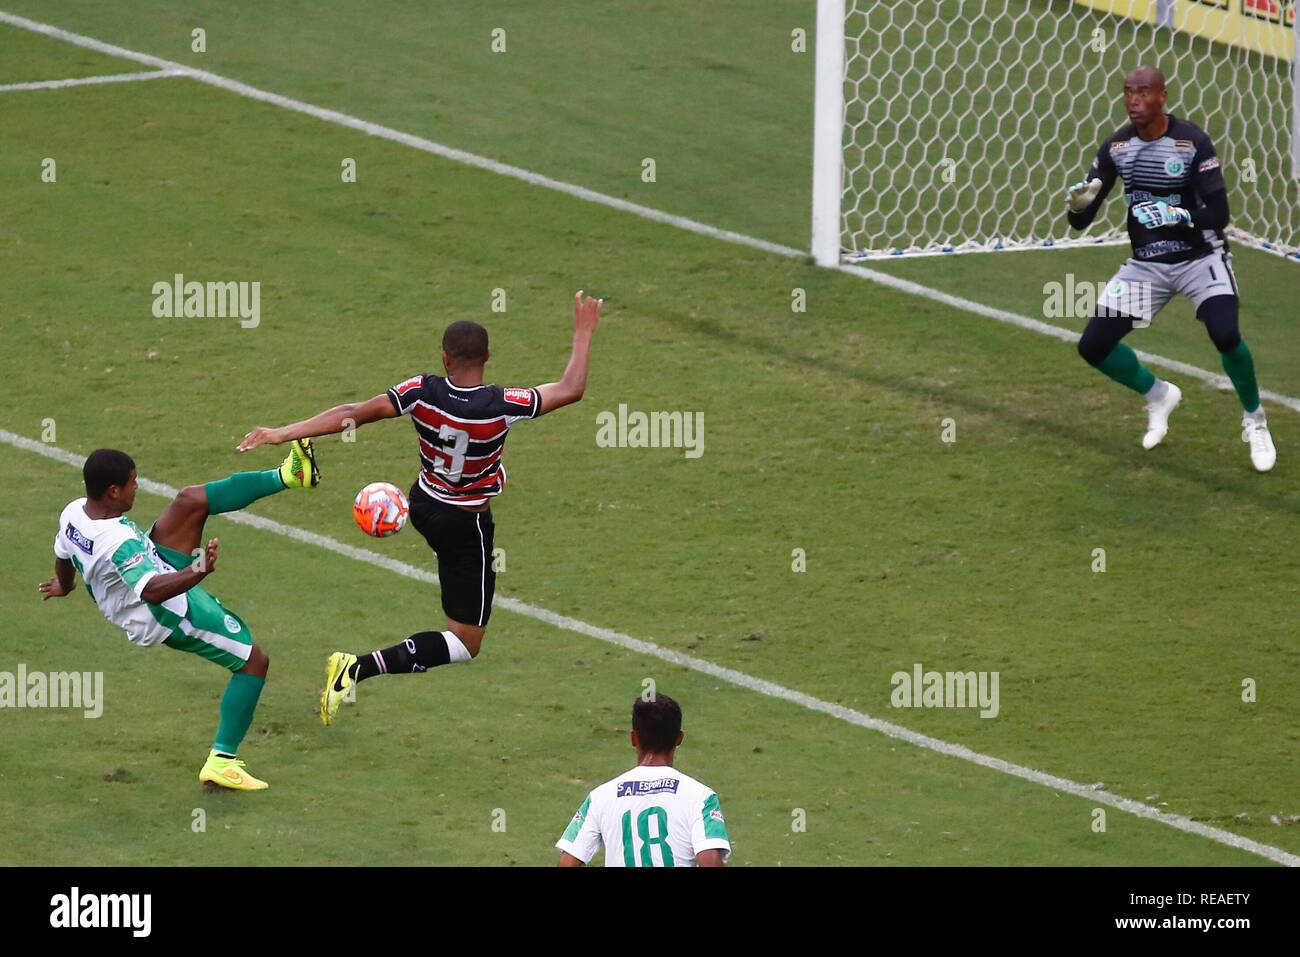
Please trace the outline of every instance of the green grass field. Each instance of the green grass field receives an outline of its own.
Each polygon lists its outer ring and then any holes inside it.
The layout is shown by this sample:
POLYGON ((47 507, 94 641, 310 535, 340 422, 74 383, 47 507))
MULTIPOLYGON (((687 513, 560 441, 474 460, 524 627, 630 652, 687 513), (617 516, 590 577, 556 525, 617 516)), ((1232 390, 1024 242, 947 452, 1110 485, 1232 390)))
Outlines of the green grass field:
MULTIPOLYGON (((444 324, 468 317, 492 330, 491 380, 526 386, 558 377, 566 360, 574 289, 608 297, 584 402, 515 431, 507 450, 511 487, 493 507, 507 562, 497 592, 964 746, 1299 854, 1294 627, 1300 495, 1291 476, 1296 412, 1273 408, 1281 463, 1266 477, 1251 472, 1234 396, 1176 376, 1187 394, 1166 444, 1143 453, 1141 404, 1083 364, 1068 344, 849 276, 644 220, 192 81, 176 79, 0 94, 0 376, 0 428, 68 450, 125 447, 148 478, 178 486, 279 462, 273 451, 233 452, 250 426, 281 424, 435 367, 444 324), (890 709, 891 675, 920 661, 927 669, 1000 672, 1001 712, 890 709), (151 287, 179 272, 188 279, 261 281, 261 321, 154 318, 151 287), (597 447, 596 415, 618 408, 704 412, 706 452, 597 447), (356 159, 358 182, 341 182, 342 159, 356 159), (57 160, 57 183, 40 181, 44 158, 57 160), (806 290, 807 313, 791 313, 793 289, 806 290), (1244 678, 1258 682, 1258 701, 1242 702, 1244 678), (489 309, 496 288, 509 296, 505 314, 489 309), (1091 572, 1095 548, 1106 549, 1107 572, 1091 572)), ((936 753, 739 686, 498 607, 480 658, 470 665, 371 682, 332 729, 314 713, 326 653, 380 647, 443 622, 436 590, 382 568, 216 517, 223 564, 206 586, 246 619, 272 658, 271 678, 241 757, 273 786, 265 795, 206 794, 194 779, 214 729, 225 673, 186 654, 131 647, 83 595, 40 603, 59 509, 82 491, 75 467, 3 445, 0 671, 104 671, 105 713, 0 709, 0 864, 551 864, 554 842, 589 789, 631 765, 628 709, 648 677, 684 704, 687 737, 678 765, 719 791, 740 865, 986 864, 1259 865, 1264 857, 1108 807, 1105 833, 1093 831, 1095 802, 936 753), (364 824, 364 848, 336 837, 364 824)), ((813 3, 555 4, 493 3, 465 12, 394 0, 366 5, 3 0, 0 8, 637 202, 791 246, 807 245, 812 59, 789 51, 790 29, 813 26, 813 3), (489 53, 490 30, 508 29, 508 53, 489 53), (206 27, 208 53, 190 53, 190 30, 206 27), (658 182, 641 182, 642 158, 657 159, 658 182)), ((367 481, 411 482, 417 464, 410 424, 390 421, 320 443, 324 485, 256 503, 254 513, 433 570, 416 532, 373 542, 354 529, 349 502, 367 481)), ((1123 254, 1113 248, 888 263, 889 271, 1000 308, 1041 316, 1044 282, 1106 276, 1123 254)), ((1300 347, 1289 333, 1296 265, 1242 251, 1243 324, 1266 388, 1300 395, 1300 347)), ((0 24, 0 84, 148 69, 0 24)), ((1184 304, 1132 339, 1136 346, 1217 371, 1216 355, 1184 304)), ((142 492, 132 517, 146 527, 166 501, 142 492)))

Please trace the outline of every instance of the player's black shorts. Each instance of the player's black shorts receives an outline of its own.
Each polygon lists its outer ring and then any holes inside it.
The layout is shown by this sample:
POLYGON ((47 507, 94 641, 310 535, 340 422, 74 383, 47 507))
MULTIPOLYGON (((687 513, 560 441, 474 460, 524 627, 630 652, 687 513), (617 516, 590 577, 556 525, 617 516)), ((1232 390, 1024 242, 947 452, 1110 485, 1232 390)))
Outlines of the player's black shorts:
POLYGON ((448 618, 462 623, 486 626, 491 612, 496 577, 492 560, 494 524, 490 508, 480 512, 470 511, 439 501, 424 491, 417 480, 409 492, 410 518, 437 556, 442 606, 448 618))

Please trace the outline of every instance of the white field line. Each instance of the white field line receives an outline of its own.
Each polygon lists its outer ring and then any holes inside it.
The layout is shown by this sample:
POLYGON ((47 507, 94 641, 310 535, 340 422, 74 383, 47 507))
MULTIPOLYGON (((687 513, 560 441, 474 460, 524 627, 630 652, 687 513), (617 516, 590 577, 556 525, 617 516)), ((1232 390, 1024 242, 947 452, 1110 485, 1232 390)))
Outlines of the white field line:
MULTIPOLYGON (((1299 856, 1239 835, 1062 778, 982 754, 716 664, 507 597, 498 597, 495 604, 507 610, 709 675, 732 684, 807 708, 906 742, 1107 806, 1291 866, 1300 866, 1299 856)), ((806 258, 805 252, 645 207, 344 114, 254 88, 240 82, 0 11, 0 21, 100 52, 165 69, 177 69, 186 76, 242 96, 279 106, 397 143, 698 234, 791 258, 806 258)), ((863 267, 839 266, 841 271, 973 313, 1068 341, 1077 340, 1079 333, 1002 310, 998 310, 863 267)), ((425 582, 437 583, 436 576, 420 568, 307 531, 242 512, 225 515, 232 521, 256 527, 425 582)), ((0 441, 79 467, 84 458, 0 429, 0 441)), ((1187 364, 1140 352, 1144 360, 1212 382, 1222 378, 1187 364)), ((166 496, 175 495, 175 488, 141 479, 139 484, 147 491, 166 496)), ((1265 395, 1300 412, 1300 400, 1261 391, 1265 395)))
POLYGON ((0 92, 12 92, 67 88, 76 86, 118 83, 157 79, 182 75, 182 71, 174 69, 162 70, 43 81, 38 81, 0 85, 0 92))
MULTIPOLYGON (((720 228, 618 198, 348 115, 270 92, 215 74, 0 11, 0 21, 95 51, 168 70, 218 88, 461 163, 707 237, 794 259, 808 258, 806 251, 720 228)), ((1005 310, 991 307, 859 265, 845 264, 830 268, 913 295, 933 300, 963 311, 1071 342, 1079 340, 1078 332, 1005 310)), ((1147 364, 1196 378, 1220 389, 1232 388, 1226 376, 1156 354, 1138 351, 1139 357, 1147 364)), ((1300 399, 1261 388, 1260 396, 1300 413, 1300 399)))
MULTIPOLYGON (((1072 343, 1077 342, 1082 335, 1078 332, 1005 310, 998 309, 927 287, 887 273, 881 273, 858 266, 846 264, 831 268, 868 279, 901 292, 926 298, 968 312, 1072 343)), ((1231 381, 1223 374, 1211 372, 1182 361, 1139 350, 1134 350, 1140 359, 1146 363, 1201 380, 1220 390, 1232 390, 1231 381)), ((1261 398, 1300 412, 1300 399, 1270 390, 1259 389, 1261 398)))
MULTIPOLYGON (((496 607, 710 676, 724 682, 842 720, 916 746, 1100 804, 1290 866, 1300 866, 1300 856, 1191 819, 1061 777, 989 756, 806 694, 769 681, 606 628, 601 627, 516 599, 497 595, 496 607)), ((315 533, 242 511, 225 513, 221 517, 375 566, 420 582, 439 584, 436 575, 413 565, 315 533)), ((80 468, 83 456, 0 429, 0 442, 80 468)), ((141 477, 138 481, 141 490, 171 499, 179 491, 174 487, 141 477)))

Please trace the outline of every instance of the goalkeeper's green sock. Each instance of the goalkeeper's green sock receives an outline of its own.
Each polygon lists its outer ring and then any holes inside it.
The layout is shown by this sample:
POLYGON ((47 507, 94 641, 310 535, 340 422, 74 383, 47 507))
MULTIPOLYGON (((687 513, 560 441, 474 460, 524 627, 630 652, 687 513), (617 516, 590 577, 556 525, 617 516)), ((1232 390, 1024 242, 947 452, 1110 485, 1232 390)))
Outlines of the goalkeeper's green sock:
POLYGON ((207 493, 209 514, 217 514, 242 509, 260 498, 283 491, 285 487, 279 468, 265 470, 236 473, 224 479, 206 483, 205 488, 207 493))
POLYGON ((251 724, 254 712, 265 682, 264 677, 236 671, 232 676, 220 703, 220 720, 213 745, 214 750, 225 756, 234 757, 251 724))
POLYGON ((1232 350, 1221 353, 1222 366, 1232 382, 1245 412, 1252 413, 1259 409, 1260 401, 1252 356, 1243 338, 1232 350))
POLYGON ((1103 360, 1095 365, 1097 369, 1115 381, 1145 396, 1155 384, 1158 379, 1138 359, 1134 351, 1124 343, 1117 343, 1103 360))

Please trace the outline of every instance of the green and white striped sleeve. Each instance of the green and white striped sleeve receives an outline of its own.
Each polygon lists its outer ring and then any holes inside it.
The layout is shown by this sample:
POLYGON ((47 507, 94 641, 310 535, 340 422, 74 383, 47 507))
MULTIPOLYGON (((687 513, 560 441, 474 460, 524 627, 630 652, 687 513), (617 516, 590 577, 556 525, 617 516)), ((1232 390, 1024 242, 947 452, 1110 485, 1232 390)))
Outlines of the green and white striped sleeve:
POLYGON ((593 793, 589 794, 572 818, 562 837, 555 846, 586 864, 594 857, 601 845, 601 836, 596 816, 591 811, 593 793))
POLYGON ((696 854, 704 850, 715 849, 722 851, 723 859, 727 858, 731 851, 731 844, 716 792, 709 792, 701 805, 692 827, 692 847, 696 854))
POLYGON ((116 570, 129 587, 139 596, 152 578, 156 576, 157 571, 150 557, 148 547, 140 539, 132 537, 125 540, 112 552, 111 559, 116 570))

